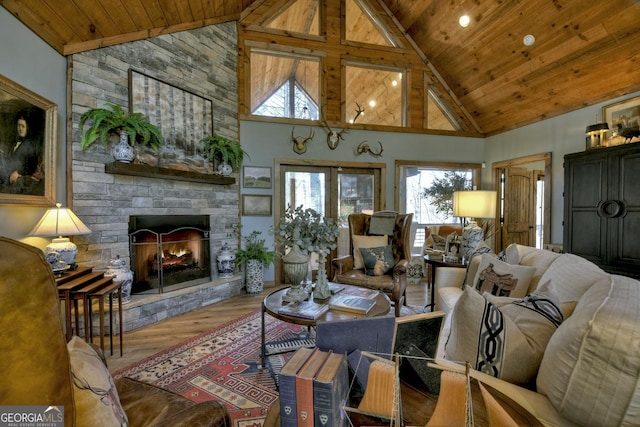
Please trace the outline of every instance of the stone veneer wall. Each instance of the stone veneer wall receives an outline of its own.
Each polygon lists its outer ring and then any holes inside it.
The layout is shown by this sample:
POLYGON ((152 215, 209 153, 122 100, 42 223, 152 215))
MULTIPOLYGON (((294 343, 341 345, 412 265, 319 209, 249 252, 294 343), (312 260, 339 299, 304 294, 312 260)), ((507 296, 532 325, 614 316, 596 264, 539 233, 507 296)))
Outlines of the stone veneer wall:
POLYGON ((74 211, 93 232, 88 236, 79 236, 74 239, 79 248, 78 261, 79 265, 90 265, 97 269, 106 269, 110 260, 118 255, 130 264, 128 221, 130 215, 210 215, 211 229, 212 275, 216 275, 215 257, 226 240, 232 246, 237 246, 237 238, 229 239, 229 233, 239 221, 239 185, 218 185, 140 177, 105 174, 105 164, 114 161, 108 149, 97 143, 82 152, 79 142, 81 136, 78 125, 81 114, 90 107, 102 107, 106 102, 117 104, 128 110, 128 70, 132 68, 178 87, 213 100, 214 131, 233 138, 238 138, 237 95, 237 24, 233 22, 136 41, 76 54, 68 58, 71 79, 71 117, 73 132, 72 155, 72 194, 74 211))

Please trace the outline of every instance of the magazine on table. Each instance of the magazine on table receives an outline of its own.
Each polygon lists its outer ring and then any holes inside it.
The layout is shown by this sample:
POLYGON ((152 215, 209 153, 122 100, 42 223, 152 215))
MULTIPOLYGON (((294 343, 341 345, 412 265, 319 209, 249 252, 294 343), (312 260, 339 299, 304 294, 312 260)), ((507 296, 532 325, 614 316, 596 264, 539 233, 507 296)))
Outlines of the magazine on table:
POLYGON ((377 290, 354 286, 348 286, 343 289, 341 293, 346 294, 353 296, 357 296, 363 298, 371 299, 375 299, 378 295, 381 292, 377 290))
POLYGON ((284 305, 278 309, 278 313, 280 314, 298 317, 311 320, 315 320, 328 310, 329 306, 326 304, 318 303, 312 300, 307 301, 294 302, 284 305))

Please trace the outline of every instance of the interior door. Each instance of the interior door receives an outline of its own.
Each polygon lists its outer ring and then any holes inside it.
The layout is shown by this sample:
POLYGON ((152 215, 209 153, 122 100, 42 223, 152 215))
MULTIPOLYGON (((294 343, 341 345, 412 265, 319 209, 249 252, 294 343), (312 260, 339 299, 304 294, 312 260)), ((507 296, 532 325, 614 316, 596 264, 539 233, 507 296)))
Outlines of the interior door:
POLYGON ((535 208, 537 199, 537 176, 538 172, 529 170, 525 168, 510 167, 505 169, 504 180, 504 193, 503 197, 504 203, 503 209, 502 244, 500 250, 505 248, 512 243, 535 247, 535 238, 536 216, 535 208))

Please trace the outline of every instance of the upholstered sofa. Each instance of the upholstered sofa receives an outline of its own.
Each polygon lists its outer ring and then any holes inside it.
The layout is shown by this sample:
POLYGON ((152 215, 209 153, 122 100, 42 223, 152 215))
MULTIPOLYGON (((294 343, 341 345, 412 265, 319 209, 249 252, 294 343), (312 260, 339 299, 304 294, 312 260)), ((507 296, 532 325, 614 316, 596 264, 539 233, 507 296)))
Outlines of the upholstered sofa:
POLYGON ((436 364, 447 369, 461 369, 461 363, 471 363, 471 375, 492 386, 512 399, 544 424, 551 426, 593 426, 640 425, 640 282, 630 278, 608 274, 586 259, 570 254, 560 254, 519 245, 511 245, 500 261, 495 255, 487 254, 472 258, 469 268, 439 268, 436 273, 436 308, 447 313, 438 344, 436 364), (495 277, 510 277, 512 272, 528 285, 520 289, 517 297, 496 296, 487 292, 481 295, 477 288, 487 284, 476 280, 489 265, 500 273, 495 277), (546 319, 534 312, 538 310, 552 315, 546 319), (485 360, 488 352, 495 358, 488 365, 485 360), (504 348, 501 354, 496 348, 504 348))
POLYGON ((67 343, 60 314, 60 305, 54 276, 40 249, 0 236, 0 331, 0 406, 37 406, 63 408, 64 420, 65 426, 176 426, 230 426, 229 416, 224 406, 218 402, 195 403, 176 394, 129 378, 121 378, 114 383, 99 349, 76 337, 67 343))

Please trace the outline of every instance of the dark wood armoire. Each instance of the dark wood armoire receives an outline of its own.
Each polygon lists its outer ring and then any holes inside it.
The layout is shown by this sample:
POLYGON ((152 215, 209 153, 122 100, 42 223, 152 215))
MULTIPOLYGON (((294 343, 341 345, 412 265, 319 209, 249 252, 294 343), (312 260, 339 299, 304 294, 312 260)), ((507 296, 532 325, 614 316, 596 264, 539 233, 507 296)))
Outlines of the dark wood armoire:
POLYGON ((592 261, 608 272, 640 278, 640 144, 626 144, 612 147, 589 150, 584 152, 569 154, 564 157, 564 231, 563 244, 565 252, 576 254, 592 261))

